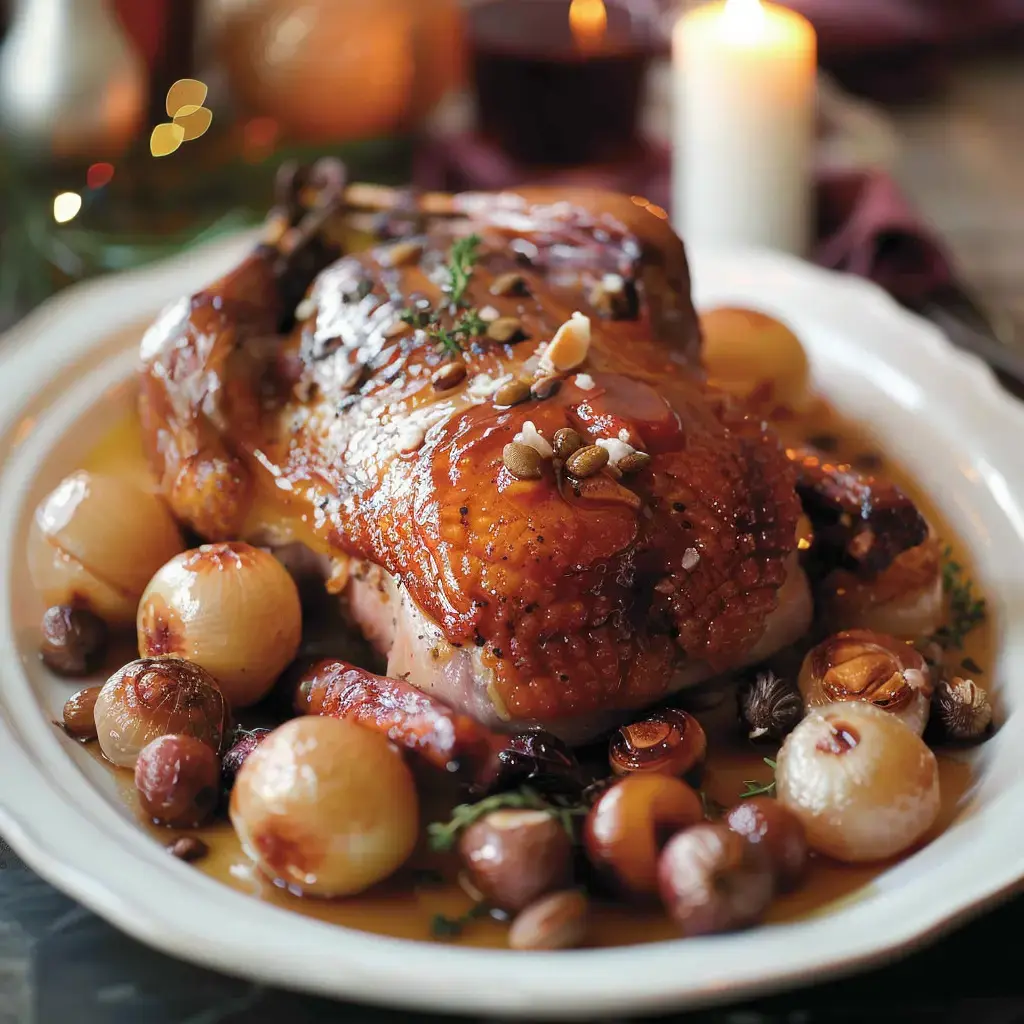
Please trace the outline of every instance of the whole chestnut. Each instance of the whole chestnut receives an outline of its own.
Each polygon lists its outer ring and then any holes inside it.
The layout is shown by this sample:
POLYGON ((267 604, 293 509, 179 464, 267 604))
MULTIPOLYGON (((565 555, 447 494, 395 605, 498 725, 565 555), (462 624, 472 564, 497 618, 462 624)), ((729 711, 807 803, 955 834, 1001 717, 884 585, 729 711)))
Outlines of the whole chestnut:
POLYGON ((218 802, 220 769, 218 758, 208 745, 191 736, 169 733, 153 740, 142 749, 135 764, 135 783, 142 809, 157 823, 180 828, 201 826, 212 814, 218 802))
POLYGON ((790 891, 798 886, 806 870, 809 852, 805 829, 799 819, 777 800, 769 797, 755 797, 740 802, 726 813, 724 821, 730 829, 761 848, 770 862, 775 874, 777 887, 780 892, 790 891))
POLYGON ((567 887, 571 881, 573 852, 571 840, 559 820, 544 810, 508 809, 495 811, 474 822, 461 836, 459 852, 471 880, 490 906, 513 912, 521 910, 546 893, 567 887))
POLYGON ((43 661, 51 670, 65 676, 76 676, 85 675, 97 668, 102 660, 107 644, 107 627, 103 620, 86 608, 69 605, 56 605, 47 610, 42 620, 40 654, 43 661))
POLYGON ((68 735, 83 741, 97 739, 95 719, 95 705, 101 689, 100 685, 80 689, 65 701, 62 712, 64 728, 68 735))
POLYGON ((703 808, 699 795, 681 779, 656 773, 643 773, 627 776, 604 792, 589 811, 584 828, 584 845, 589 861, 624 894, 642 898, 656 895, 658 887, 658 858, 662 846, 674 833, 703 820, 703 808))
POLYGON ((771 866, 761 849, 721 824, 702 823, 674 836, 662 851, 658 869, 659 886, 662 900, 669 914, 687 937, 741 929, 756 923, 768 908, 774 893, 774 879, 771 866))

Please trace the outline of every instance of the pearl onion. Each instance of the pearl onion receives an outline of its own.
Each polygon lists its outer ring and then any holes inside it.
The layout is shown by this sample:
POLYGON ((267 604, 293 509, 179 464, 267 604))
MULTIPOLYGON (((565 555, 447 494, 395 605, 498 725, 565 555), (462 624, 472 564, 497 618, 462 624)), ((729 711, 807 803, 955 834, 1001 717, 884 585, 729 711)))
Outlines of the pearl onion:
POLYGON ((941 804, 936 757, 921 739, 897 718, 867 703, 845 702, 811 711, 787 738, 778 754, 776 776, 778 799, 802 821, 811 848, 845 862, 867 862, 893 857, 917 842, 935 822, 941 804))

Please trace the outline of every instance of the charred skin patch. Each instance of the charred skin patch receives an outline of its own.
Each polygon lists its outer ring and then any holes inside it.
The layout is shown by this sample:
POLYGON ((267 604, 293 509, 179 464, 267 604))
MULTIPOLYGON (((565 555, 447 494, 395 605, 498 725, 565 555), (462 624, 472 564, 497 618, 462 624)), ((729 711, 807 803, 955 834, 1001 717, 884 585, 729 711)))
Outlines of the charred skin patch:
POLYGON ((138 618, 140 654, 144 657, 153 657, 185 654, 185 631, 178 612, 170 606, 164 598, 157 594, 148 595, 140 608, 138 618))

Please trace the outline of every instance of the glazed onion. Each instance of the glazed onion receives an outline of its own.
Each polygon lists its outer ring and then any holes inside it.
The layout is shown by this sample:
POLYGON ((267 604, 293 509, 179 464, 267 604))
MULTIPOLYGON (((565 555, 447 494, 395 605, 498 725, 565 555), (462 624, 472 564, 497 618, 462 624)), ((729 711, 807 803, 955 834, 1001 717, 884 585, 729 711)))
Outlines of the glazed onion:
POLYGON ((775 406, 781 405, 798 411, 807 404, 809 397, 809 363, 801 342, 786 325, 760 312, 741 308, 718 308, 701 315, 702 344, 701 359, 712 383, 732 393, 775 406))
POLYGON ((918 735, 922 734, 928 717, 933 687, 927 663, 916 649, 894 637, 866 630, 851 630, 834 635, 812 649, 805 657, 797 683, 808 709, 836 702, 853 701, 868 702, 898 718, 918 735))
POLYGON ((218 753, 227 727, 228 711, 224 697, 212 677, 200 667, 178 658, 143 658, 127 664, 108 679, 97 697, 94 712, 97 737, 103 753, 108 760, 121 767, 134 767, 141 750, 155 738, 169 734, 179 734, 195 738, 218 753))
POLYGON ((812 710, 787 738, 778 755, 776 773, 777 799, 803 823, 810 848, 845 862, 868 862, 896 856, 918 841, 933 824, 941 807, 937 759, 923 741, 897 718, 865 702, 846 702, 812 710))
POLYGON ((231 707, 244 707, 260 701, 295 655, 301 638, 301 610, 298 589, 285 568, 268 552, 243 543, 215 543, 182 553, 161 567, 149 583, 139 605, 137 622, 139 650, 143 656, 171 655, 185 658, 208 670, 216 679, 231 707))
POLYGON ((28 563, 33 582, 46 604, 88 608, 110 625, 129 625, 134 621, 139 598, 153 573, 182 548, 181 535, 166 505, 156 496, 121 478, 82 471, 69 475, 36 508, 28 540, 28 563))
POLYGON ((396 748, 378 734, 343 720, 314 716, 291 720, 271 733, 248 756, 238 774, 230 801, 230 819, 246 850, 268 877, 307 894, 330 897, 357 893, 391 874, 406 860, 415 845, 418 829, 418 800, 412 776, 396 748))

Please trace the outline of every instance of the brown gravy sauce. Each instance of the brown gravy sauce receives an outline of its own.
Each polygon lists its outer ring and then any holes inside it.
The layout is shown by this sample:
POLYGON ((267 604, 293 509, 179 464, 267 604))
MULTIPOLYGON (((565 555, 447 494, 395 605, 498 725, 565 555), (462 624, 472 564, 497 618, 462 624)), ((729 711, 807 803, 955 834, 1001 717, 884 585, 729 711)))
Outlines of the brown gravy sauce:
MULTIPOLYGON (((472 900, 459 886, 453 856, 440 857, 420 848, 401 872, 366 893, 336 901, 298 897, 266 880, 243 852, 230 824, 224 822, 185 833, 143 824, 156 840, 165 845, 181 834, 197 835, 209 845, 211 852, 194 866, 214 879, 271 904, 331 923, 399 938, 430 940, 433 916, 459 917, 471 908, 472 900)), ((969 573, 971 560, 938 511, 910 476, 881 456, 877 444, 859 428, 842 420, 822 401, 798 418, 776 425, 787 444, 825 435, 834 441, 832 457, 881 469, 913 498, 969 573)), ((733 703, 731 694, 707 716, 701 715, 709 734, 709 756, 703 788, 717 802, 730 807, 744 790, 744 780, 769 781, 770 772, 761 759, 774 754, 773 746, 759 751, 744 743, 729 725, 733 703)), ((803 888, 775 900, 766 919, 770 922, 782 922, 827 912, 840 904, 869 894, 873 880, 892 865, 848 866, 815 856, 803 888)), ((608 903, 595 904, 588 946, 610 946, 674 939, 679 934, 659 908, 643 909, 608 903)), ((136 421, 128 417, 96 446, 83 468, 145 479, 147 475, 136 421)), ((973 781, 970 761, 954 751, 938 751, 942 799, 941 814, 928 839, 942 832, 965 811, 965 800, 973 781)), ((458 796, 447 781, 429 772, 420 772, 421 823, 446 819, 458 796)), ((468 924, 456 942, 465 946, 505 947, 507 924, 482 917, 468 924)), ((991 663, 992 628, 987 622, 973 632, 951 666, 968 657, 986 670, 991 663)), ((137 806, 130 772, 111 767, 129 806, 137 806)), ((96 757, 103 760, 96 744, 91 745, 96 757)), ((985 676, 978 677, 982 685, 989 685, 985 676)))

